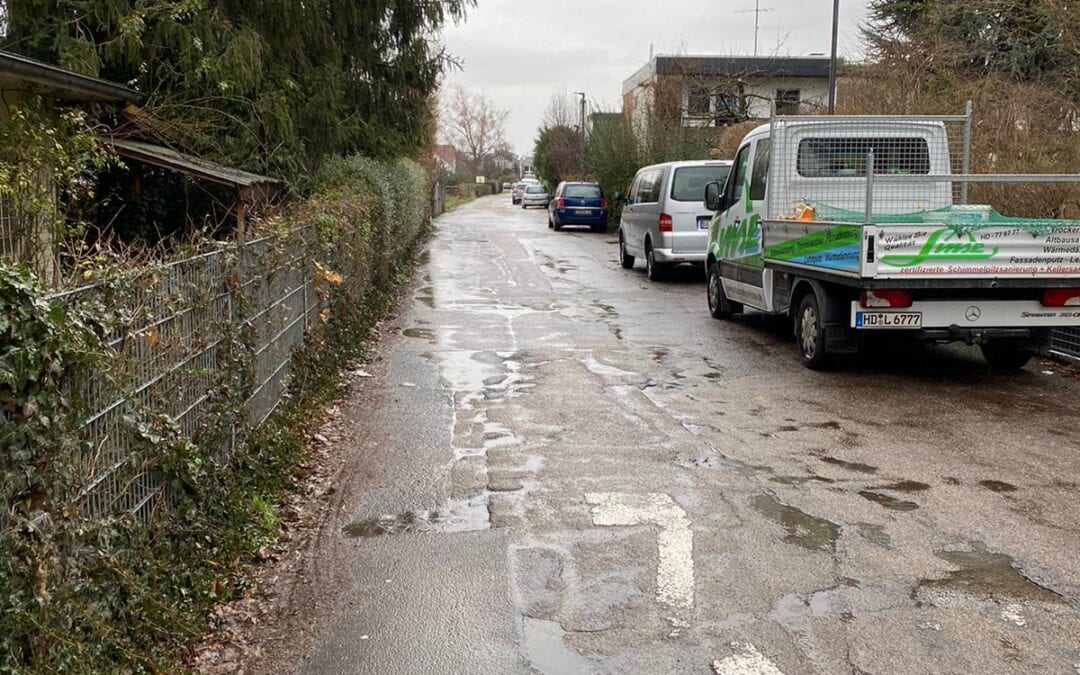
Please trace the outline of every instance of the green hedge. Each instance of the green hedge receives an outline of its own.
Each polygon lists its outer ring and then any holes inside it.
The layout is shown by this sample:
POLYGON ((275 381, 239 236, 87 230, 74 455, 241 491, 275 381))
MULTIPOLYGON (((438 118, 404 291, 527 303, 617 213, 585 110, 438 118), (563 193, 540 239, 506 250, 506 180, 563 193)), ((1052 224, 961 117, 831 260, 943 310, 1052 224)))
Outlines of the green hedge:
MULTIPOLYGON (((282 250, 308 241, 307 257, 329 281, 326 313, 293 359, 290 394, 276 412, 233 453, 223 454, 211 439, 224 437, 251 387, 252 331, 241 326, 227 333, 211 393, 212 412, 202 419, 204 447, 185 437, 171 419, 139 404, 124 420, 130 458, 167 488, 168 497, 146 524, 121 511, 92 521, 81 513, 77 497, 88 481, 79 459, 94 451, 79 434, 88 409, 81 397, 92 377, 123 377, 118 357, 105 346, 104 336, 124 329, 125 313, 48 297, 27 273, 0 262, 0 500, 0 671, 53 672, 176 671, 184 647, 207 630, 209 608, 242 592, 246 567, 255 551, 278 531, 274 505, 306 451, 305 442, 320 411, 337 394, 342 366, 362 353, 373 325, 392 303, 392 288, 403 280, 412 251, 430 226, 429 191, 422 168, 411 162, 379 162, 354 157, 331 162, 317 178, 318 191, 293 217, 293 222, 316 223, 318 238, 300 240, 283 231, 275 241, 282 250)), ((138 269, 104 277, 112 295, 141 292, 136 279, 148 270, 138 269)))

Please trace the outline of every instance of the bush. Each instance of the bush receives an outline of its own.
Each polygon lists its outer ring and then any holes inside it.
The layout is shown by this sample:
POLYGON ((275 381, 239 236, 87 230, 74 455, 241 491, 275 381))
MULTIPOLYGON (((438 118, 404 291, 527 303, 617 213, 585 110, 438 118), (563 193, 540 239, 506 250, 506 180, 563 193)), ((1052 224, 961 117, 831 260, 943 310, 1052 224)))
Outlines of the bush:
MULTIPOLYGON (((293 360, 290 393, 271 418, 229 454, 220 441, 230 433, 253 385, 251 354, 256 343, 251 326, 225 331, 211 378, 210 411, 198 421, 198 443, 150 403, 129 400, 121 428, 111 430, 127 439, 123 460, 166 490, 146 522, 137 521, 125 507, 92 519, 82 510, 79 495, 93 477, 88 460, 96 451, 82 434, 88 408, 80 395, 104 384, 128 392, 124 360, 106 346, 105 336, 118 332, 129 342, 146 335, 124 312, 101 311, 105 304, 48 298, 27 273, 0 263, 0 467, 0 671, 55 672, 177 671, 183 646, 206 631, 209 607, 243 591, 245 566, 259 546, 275 533, 276 520, 268 508, 287 487, 323 406, 337 393, 341 367, 362 352, 371 327, 392 301, 391 287, 401 280, 402 266, 430 223, 428 191, 423 171, 412 162, 380 162, 354 157, 332 162, 317 177, 318 193, 292 215, 292 222, 316 222, 319 237, 298 237, 286 228, 275 240, 278 251, 255 261, 270 265, 281 250, 305 246, 304 258, 326 282, 326 310, 293 360)), ((103 278, 116 308, 128 305, 154 285, 136 283, 156 274, 141 268, 103 278)), ((225 256, 235 260, 240 248, 232 246, 225 256)))

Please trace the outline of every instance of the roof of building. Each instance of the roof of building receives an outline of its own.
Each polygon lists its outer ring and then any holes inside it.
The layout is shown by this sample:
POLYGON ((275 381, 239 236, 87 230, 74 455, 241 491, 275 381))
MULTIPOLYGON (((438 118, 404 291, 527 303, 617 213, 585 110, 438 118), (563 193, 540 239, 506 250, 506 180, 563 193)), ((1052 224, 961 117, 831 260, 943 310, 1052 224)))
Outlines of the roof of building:
POLYGON ((225 166, 200 158, 182 153, 167 147, 136 140, 113 138, 108 140, 120 156, 200 178, 223 185, 240 188, 250 187, 261 184, 271 185, 281 183, 278 179, 260 175, 225 166))
POLYGON ((661 56, 654 58, 624 82, 623 93, 627 93, 635 87, 648 81, 653 77, 662 75, 764 77, 816 78, 828 78, 830 71, 830 59, 826 57, 734 56, 700 55, 661 56))
POLYGON ((457 149, 452 145, 446 144, 434 145, 434 154, 443 161, 448 164, 454 164, 456 160, 457 149))
POLYGON ((144 98, 142 94, 121 84, 98 78, 84 75, 56 66, 6 51, 0 50, 0 87, 7 88, 27 87, 33 85, 41 88, 61 98, 84 101, 117 102, 139 102, 144 98))

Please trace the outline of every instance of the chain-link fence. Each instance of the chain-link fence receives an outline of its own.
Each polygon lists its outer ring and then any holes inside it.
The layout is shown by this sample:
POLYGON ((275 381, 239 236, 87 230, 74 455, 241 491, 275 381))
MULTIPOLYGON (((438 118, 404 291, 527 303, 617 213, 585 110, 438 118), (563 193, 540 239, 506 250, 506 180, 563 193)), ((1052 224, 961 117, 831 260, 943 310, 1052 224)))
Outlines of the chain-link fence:
POLYGON ((277 406, 289 373, 292 351, 302 344, 307 328, 319 319, 322 303, 315 287, 313 230, 309 228, 290 233, 285 243, 273 237, 228 246, 218 251, 181 260, 144 273, 121 290, 105 285, 89 286, 55 296, 73 305, 108 307, 126 319, 106 340, 115 355, 109 377, 101 376, 81 385, 92 412, 84 428, 93 450, 79 460, 81 504, 89 517, 128 511, 145 520, 162 488, 131 456, 132 430, 129 420, 136 406, 172 418, 186 437, 218 446, 211 449, 226 456, 248 430, 261 424, 277 406), (254 383, 242 414, 234 415, 229 433, 208 440, 208 420, 221 388, 245 386, 228 380, 237 377, 236 359, 249 359, 249 381, 254 383), (250 353, 235 354, 237 342, 229 337, 249 330, 250 353))

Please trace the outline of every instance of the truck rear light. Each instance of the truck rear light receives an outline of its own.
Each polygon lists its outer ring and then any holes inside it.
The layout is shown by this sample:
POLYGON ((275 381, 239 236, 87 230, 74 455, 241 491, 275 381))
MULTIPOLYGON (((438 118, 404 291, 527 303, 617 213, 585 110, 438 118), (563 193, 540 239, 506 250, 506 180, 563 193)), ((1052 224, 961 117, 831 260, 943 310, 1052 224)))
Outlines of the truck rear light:
POLYGON ((913 302, 912 297, 909 291, 901 289, 874 289, 860 292, 860 306, 866 308, 906 308, 911 307, 913 302))
POLYGON ((660 215, 659 222, 659 232, 671 232, 673 229, 673 219, 671 215, 665 213, 660 215))
POLYGON ((1080 306, 1080 288, 1055 288, 1053 289, 1045 289, 1043 292, 1042 305, 1048 307, 1080 306))

